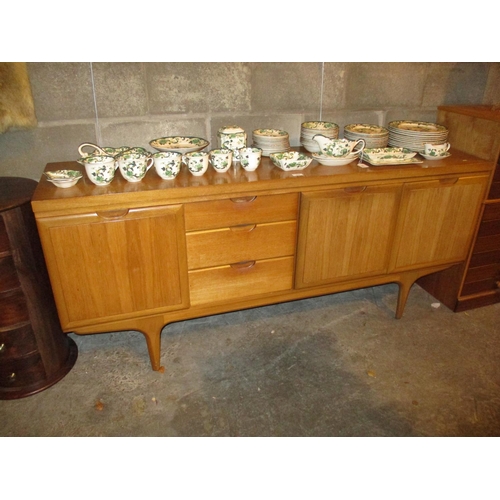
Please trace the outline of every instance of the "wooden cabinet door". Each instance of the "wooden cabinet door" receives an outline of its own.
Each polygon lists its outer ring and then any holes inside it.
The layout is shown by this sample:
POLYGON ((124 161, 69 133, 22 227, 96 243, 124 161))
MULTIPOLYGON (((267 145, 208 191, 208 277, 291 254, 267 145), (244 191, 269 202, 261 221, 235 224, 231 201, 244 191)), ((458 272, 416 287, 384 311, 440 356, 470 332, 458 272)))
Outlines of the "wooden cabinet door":
POLYGON ((391 270, 401 270, 462 261, 466 259, 485 191, 487 176, 461 177, 457 177, 409 183, 404 186, 391 263, 391 270))
POLYGON ((315 286, 348 279, 353 279, 385 273, 388 265, 392 238, 396 217, 396 212, 401 185, 382 185, 380 186, 364 186, 311 193, 302 193, 301 200, 296 276, 295 283, 296 288, 315 286))
POLYGON ((98 321, 125 318, 187 307, 189 300, 182 205, 163 207, 155 207, 39 219, 38 225, 61 322, 66 330, 76 326, 84 326, 98 321))

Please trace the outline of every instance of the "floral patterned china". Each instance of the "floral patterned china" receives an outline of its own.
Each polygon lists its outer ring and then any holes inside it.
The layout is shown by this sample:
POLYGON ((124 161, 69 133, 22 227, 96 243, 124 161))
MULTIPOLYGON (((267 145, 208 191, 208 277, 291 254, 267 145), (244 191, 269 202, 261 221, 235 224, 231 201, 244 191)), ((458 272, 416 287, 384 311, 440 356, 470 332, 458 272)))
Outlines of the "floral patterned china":
POLYGON ((312 153, 320 153, 320 149, 318 143, 312 139, 317 134, 321 134, 327 137, 335 139, 338 138, 339 132, 339 127, 336 123, 321 121, 310 121, 308 122, 302 122, 301 127, 300 144, 308 151, 312 153))
POLYGON ((338 157, 331 157, 318 154, 312 152, 312 157, 322 165, 327 166, 343 166, 348 164, 359 158, 360 154, 360 151, 356 151, 349 154, 344 157, 336 158, 338 157))
POLYGON ((182 160, 182 154, 177 152, 158 152, 151 155, 153 159, 154 164, 156 172, 162 179, 166 180, 170 180, 175 178, 178 174, 180 172, 182 160))
POLYGON ((302 153, 294 151, 286 152, 271 153, 269 156, 273 164, 285 171, 296 170, 302 170, 309 166, 312 161, 312 158, 302 153))
POLYGON ((84 176, 80 171, 72 170, 57 170, 55 171, 50 171, 44 172, 44 174, 48 181, 49 181, 58 187, 64 188, 68 188, 73 186, 84 176))
POLYGON ((425 152, 425 143, 440 144, 446 143, 448 136, 448 128, 435 123, 403 120, 393 121, 388 124, 389 134, 389 140, 388 145, 395 147, 404 147, 420 153, 425 152))
POLYGON ((101 186, 105 186, 110 184, 114 178, 115 171, 117 167, 114 157, 109 155, 94 155, 90 156, 84 157, 77 161, 85 167, 86 173, 90 181, 96 185, 101 186))
POLYGON ((201 150, 208 146, 210 142, 205 139, 196 137, 176 136, 171 136, 169 137, 164 137, 152 140, 148 143, 155 149, 162 152, 168 151, 179 152, 184 154, 201 150))
POLYGON ((115 156, 131 148, 127 146, 115 147, 101 147, 92 143, 84 143, 79 146, 78 151, 81 157, 85 157, 100 154, 115 156), (88 153, 85 152, 84 148, 92 148, 93 150, 92 152, 88 153))
POLYGON ((289 134, 285 130, 266 128, 259 129, 256 129, 252 132, 253 146, 262 149, 262 156, 268 156, 272 153, 277 152, 285 152, 290 150, 289 134))
POLYGON ((138 182, 142 180, 151 166, 154 164, 154 159, 149 156, 150 155, 139 152, 133 152, 133 150, 128 150, 117 157, 116 162, 124 179, 130 182, 138 182))
POLYGON ((424 153, 419 153, 421 156, 427 160, 440 160, 448 157, 451 156, 451 153, 447 152, 446 153, 440 156, 430 155, 428 155, 424 153))
POLYGON ((207 171, 209 162, 209 154, 206 152, 196 151, 194 152, 189 152, 183 156, 183 160, 187 165, 188 169, 192 175, 197 176, 201 176, 207 171))
POLYGON ((317 133, 313 138, 318 144, 320 149, 320 153, 324 156, 337 157, 344 157, 353 152, 354 148, 359 144, 362 146, 357 150, 363 150, 365 146, 365 142, 362 138, 356 141, 350 141, 346 139, 332 139, 317 133))
POLYGON ((417 153, 410 150, 411 149, 403 148, 387 147, 385 148, 365 148, 363 151, 363 158, 373 160, 403 160, 415 157, 417 153))
POLYGON ((255 147, 249 147, 245 148, 241 148, 239 151, 241 167, 248 172, 256 170, 259 165, 261 161, 262 153, 262 149, 255 147))
POLYGON ((223 149, 214 149, 209 152, 209 161, 216 172, 222 173, 227 172, 232 165, 233 153, 231 149, 223 149))
POLYGON ((365 140, 366 148, 382 148, 387 146, 389 138, 389 131, 387 128, 372 124, 360 123, 346 125, 344 128, 344 138, 350 140, 357 140, 361 138, 365 140))

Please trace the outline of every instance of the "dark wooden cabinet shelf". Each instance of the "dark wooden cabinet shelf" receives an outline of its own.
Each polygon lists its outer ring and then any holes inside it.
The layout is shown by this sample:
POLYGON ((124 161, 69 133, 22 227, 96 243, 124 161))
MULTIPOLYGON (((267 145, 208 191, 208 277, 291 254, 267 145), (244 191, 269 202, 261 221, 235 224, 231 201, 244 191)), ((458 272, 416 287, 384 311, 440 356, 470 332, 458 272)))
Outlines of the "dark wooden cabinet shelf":
POLYGON ((496 165, 491 175, 487 198, 484 202, 475 236, 466 262, 439 273, 421 278, 418 282, 421 286, 451 309, 457 312, 500 302, 500 110, 490 106, 443 106, 438 108, 438 122, 449 128, 449 141, 454 148, 490 161, 496 165))
POLYGON ((73 340, 63 333, 58 319, 33 213, 30 204, 31 198, 37 185, 34 180, 3 176, 0 180, 0 399, 17 399, 39 392, 53 385, 66 375, 73 366, 77 358, 77 347, 73 340))

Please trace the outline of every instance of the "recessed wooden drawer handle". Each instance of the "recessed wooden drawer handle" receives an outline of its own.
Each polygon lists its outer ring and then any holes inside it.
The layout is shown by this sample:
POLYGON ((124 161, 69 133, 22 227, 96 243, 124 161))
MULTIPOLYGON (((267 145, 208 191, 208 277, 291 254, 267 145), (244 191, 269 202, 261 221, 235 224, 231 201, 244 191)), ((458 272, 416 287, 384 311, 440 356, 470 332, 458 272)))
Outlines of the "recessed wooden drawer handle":
POLYGON ((248 269, 254 266, 256 262, 255 260, 250 260, 252 261, 244 261, 236 263, 230 264, 231 268, 240 270, 247 269, 248 269))
POLYGON ((106 219, 115 219, 124 217, 129 213, 129 209, 123 209, 121 210, 100 211, 96 212, 99 217, 106 219))
POLYGON ((258 196, 248 196, 246 197, 242 197, 230 198, 231 201, 235 203, 249 203, 254 201, 257 197, 258 196))
POLYGON ((366 190, 367 188, 367 186, 357 186, 355 187, 348 187, 344 188, 344 192, 349 193, 360 193, 366 190))
POLYGON ((243 225, 239 225, 230 227, 230 230, 233 232, 250 232, 256 228, 256 224, 247 224, 243 225))
POLYGON ((440 182, 441 184, 448 185, 452 185, 457 183, 458 179, 458 177, 454 177, 454 178, 441 179, 440 182))

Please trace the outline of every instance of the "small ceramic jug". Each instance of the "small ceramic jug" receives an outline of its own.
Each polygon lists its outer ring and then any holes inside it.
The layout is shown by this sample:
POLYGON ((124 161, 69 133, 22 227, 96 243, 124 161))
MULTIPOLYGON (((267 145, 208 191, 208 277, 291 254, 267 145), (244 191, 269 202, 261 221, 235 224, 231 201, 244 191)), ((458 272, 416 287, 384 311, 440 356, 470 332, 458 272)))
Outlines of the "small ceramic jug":
POLYGON ((86 173, 90 181, 96 185, 103 186, 110 184, 114 177, 116 168, 115 160, 112 156, 106 155, 90 155, 79 160, 76 160, 85 167, 86 173))
POLYGON ((184 154, 183 160, 186 164, 190 172, 195 176, 201 176, 207 171, 208 167, 208 163, 209 157, 208 152, 197 151, 184 154))
POLYGON ((243 148, 239 149, 239 154, 241 166, 248 172, 256 170, 260 163, 262 155, 262 148, 249 147, 247 148, 243 148))
POLYGON ((232 164, 232 160, 233 154, 232 150, 228 149, 215 149, 210 151, 209 156, 209 160, 213 168, 218 172, 223 173, 228 171, 232 164))
POLYGON ((175 178, 178 174, 181 168, 182 154, 178 152, 159 152, 152 155, 156 172, 162 179, 166 180, 170 180, 175 178))
POLYGON ((131 150, 127 150, 116 157, 116 162, 124 179, 130 182, 138 182, 142 180, 151 166, 153 165, 154 161, 148 154, 133 152, 131 150))

